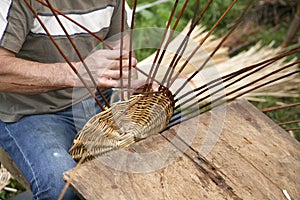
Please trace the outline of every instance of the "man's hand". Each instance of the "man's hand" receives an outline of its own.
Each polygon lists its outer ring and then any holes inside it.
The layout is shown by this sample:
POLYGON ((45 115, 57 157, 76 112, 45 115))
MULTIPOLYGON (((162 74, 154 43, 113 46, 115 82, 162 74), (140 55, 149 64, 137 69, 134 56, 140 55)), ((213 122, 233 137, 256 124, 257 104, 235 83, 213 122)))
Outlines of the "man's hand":
MULTIPOLYGON (((118 87, 120 82, 120 50, 97 50, 85 59, 85 63, 90 71, 96 82, 100 87, 108 87, 106 88, 118 87)), ((123 52, 122 59, 122 79, 128 79, 129 69, 129 56, 128 52, 123 52)), ((83 64, 81 63, 76 63, 75 67, 79 73, 88 84, 89 86, 93 86, 90 78, 83 64)), ((132 57, 131 63, 134 67, 138 61, 132 57)), ((74 85, 78 86, 82 86, 82 84, 78 78, 78 82, 74 85)))

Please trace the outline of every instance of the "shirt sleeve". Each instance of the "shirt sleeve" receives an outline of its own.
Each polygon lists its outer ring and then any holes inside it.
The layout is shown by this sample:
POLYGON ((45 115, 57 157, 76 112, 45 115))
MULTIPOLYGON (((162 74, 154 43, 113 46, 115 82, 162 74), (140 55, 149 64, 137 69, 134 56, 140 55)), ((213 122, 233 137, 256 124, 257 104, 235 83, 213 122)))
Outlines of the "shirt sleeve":
POLYGON ((23 0, 1 0, 0 5, 0 26, 1 24, 0 33, 0 46, 11 51, 15 53, 19 52, 23 44, 26 39, 26 37, 30 31, 31 26, 33 22, 33 15, 31 11, 27 6, 23 0))
MULTIPOLYGON (((119 37, 115 37, 120 34, 121 30, 122 12, 122 0, 117 0, 117 3, 111 20, 111 24, 110 29, 108 33, 107 38, 114 37, 113 41, 119 39, 119 37)), ((129 26, 127 22, 127 14, 126 10, 125 10, 124 31, 128 30, 129 26)))

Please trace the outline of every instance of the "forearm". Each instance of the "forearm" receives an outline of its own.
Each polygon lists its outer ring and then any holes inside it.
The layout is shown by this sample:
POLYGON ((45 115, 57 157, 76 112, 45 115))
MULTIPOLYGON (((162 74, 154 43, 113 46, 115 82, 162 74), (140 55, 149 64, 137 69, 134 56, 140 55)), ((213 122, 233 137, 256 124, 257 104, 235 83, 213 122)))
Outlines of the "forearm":
POLYGON ((75 86, 74 85, 74 79, 75 75, 67 64, 63 63, 45 64, 26 60, 15 57, 12 53, 2 49, 0 51, 0 92, 26 93, 35 93, 46 92, 50 90, 61 89, 75 86))

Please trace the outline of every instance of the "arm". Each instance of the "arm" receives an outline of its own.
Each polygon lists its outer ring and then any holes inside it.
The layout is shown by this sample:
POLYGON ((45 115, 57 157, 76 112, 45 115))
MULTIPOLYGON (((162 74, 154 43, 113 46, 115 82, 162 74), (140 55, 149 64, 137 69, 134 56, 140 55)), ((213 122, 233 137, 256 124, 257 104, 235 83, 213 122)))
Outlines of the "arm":
POLYGON ((0 48, 0 91, 3 92, 24 93, 25 94, 45 92, 56 89, 61 89, 69 87, 73 87, 76 77, 74 73, 71 70, 67 63, 63 63, 45 64, 26 60, 15 57, 15 54, 3 48, 0 48))
MULTIPOLYGON (((0 92, 7 92, 28 94, 46 92, 52 90, 75 87, 83 87, 83 85, 67 63, 54 63, 48 64, 30 61, 15 57, 15 54, 3 48, 0 48, 0 92)), ((86 58, 85 61, 97 83, 101 87, 117 87, 119 84, 118 80, 119 78, 119 50, 98 50, 86 58)), ((75 68, 87 83, 92 87, 93 86, 88 75, 83 66, 79 61, 78 63, 73 63, 75 68)), ((123 63, 124 71, 128 70, 129 61, 128 54, 124 54, 123 59, 123 63)), ((137 64, 134 58, 132 60, 133 65, 137 64)), ((126 78, 125 74, 124 78, 126 78)))

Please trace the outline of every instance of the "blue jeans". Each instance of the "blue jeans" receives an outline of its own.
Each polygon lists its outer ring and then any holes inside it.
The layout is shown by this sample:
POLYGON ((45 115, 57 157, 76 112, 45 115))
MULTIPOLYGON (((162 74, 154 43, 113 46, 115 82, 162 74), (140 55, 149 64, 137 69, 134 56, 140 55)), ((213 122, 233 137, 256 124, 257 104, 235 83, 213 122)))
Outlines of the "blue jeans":
MULTIPOLYGON (((62 178, 62 173, 76 166, 75 162, 68 153, 68 150, 71 146, 74 138, 77 132, 92 116, 101 111, 93 98, 89 98, 60 112, 48 114, 30 115, 24 117, 17 122, 13 123, 5 123, 0 120, 0 145, 11 157, 22 172, 30 184, 33 195, 33 199, 45 199, 49 200, 58 198, 65 184, 62 178)), ((76 194, 69 188, 63 199, 77 199, 76 194)), ((109 98, 111 93, 105 95, 109 98)))

